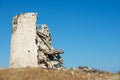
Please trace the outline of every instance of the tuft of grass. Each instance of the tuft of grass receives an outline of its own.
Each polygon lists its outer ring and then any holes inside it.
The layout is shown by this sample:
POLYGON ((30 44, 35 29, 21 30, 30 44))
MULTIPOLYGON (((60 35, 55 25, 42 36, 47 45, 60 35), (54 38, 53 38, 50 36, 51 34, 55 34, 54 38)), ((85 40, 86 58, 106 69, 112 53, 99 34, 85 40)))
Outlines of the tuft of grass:
POLYGON ((102 76, 98 74, 89 73, 85 73, 76 71, 66 70, 61 70, 59 71, 55 69, 49 69, 33 68, 15 68, 17 69, 13 68, 9 68, 11 69, 6 69, 0 70, 0 80, 106 80, 106 77, 104 76, 110 76, 107 74, 105 74, 102 76))

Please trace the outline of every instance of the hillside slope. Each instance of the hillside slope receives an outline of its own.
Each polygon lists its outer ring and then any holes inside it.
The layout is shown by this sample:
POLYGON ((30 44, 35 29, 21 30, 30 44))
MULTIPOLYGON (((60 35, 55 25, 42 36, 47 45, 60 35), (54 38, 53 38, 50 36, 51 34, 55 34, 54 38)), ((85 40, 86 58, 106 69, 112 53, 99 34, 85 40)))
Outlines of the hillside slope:
POLYGON ((108 73, 110 74, 103 73, 99 74, 100 73, 94 73, 90 72, 90 73, 83 72, 72 70, 61 70, 49 69, 33 68, 18 68, 16 69, 12 68, 10 69, 4 69, 0 70, 0 80, 109 80, 109 77, 114 74, 112 74, 108 73))

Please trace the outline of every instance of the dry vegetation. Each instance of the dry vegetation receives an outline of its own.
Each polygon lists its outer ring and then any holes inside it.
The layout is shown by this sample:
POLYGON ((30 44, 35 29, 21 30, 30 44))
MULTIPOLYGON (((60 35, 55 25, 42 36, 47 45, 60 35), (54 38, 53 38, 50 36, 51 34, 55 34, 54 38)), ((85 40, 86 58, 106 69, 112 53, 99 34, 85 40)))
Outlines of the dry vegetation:
POLYGON ((72 70, 60 70, 60 71, 53 69, 49 69, 33 68, 20 68, 18 69, 6 69, 0 70, 0 80, 107 80, 108 78, 111 74, 102 74, 92 73, 88 73, 80 72, 72 70))
POLYGON ((120 76, 120 71, 118 73, 120 76))

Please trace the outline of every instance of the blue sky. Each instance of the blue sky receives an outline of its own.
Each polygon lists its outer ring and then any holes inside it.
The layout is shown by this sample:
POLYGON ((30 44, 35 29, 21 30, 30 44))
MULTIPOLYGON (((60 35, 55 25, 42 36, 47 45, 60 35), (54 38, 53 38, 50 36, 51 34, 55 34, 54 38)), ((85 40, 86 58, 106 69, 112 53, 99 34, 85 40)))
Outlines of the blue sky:
POLYGON ((63 57, 65 61, 64 66, 68 68, 73 67, 84 66, 86 65, 97 69, 104 70, 112 72, 117 72, 120 68, 120 16, 120 1, 118 0, 0 0, 0 45, 0 68, 5 68, 9 66, 10 50, 11 29, 12 29, 12 17, 20 13, 31 12, 36 12, 39 14, 37 23, 40 24, 44 24, 44 23, 48 24, 49 28, 50 28, 53 41, 53 45, 55 48, 64 50, 64 54, 61 56, 63 57))

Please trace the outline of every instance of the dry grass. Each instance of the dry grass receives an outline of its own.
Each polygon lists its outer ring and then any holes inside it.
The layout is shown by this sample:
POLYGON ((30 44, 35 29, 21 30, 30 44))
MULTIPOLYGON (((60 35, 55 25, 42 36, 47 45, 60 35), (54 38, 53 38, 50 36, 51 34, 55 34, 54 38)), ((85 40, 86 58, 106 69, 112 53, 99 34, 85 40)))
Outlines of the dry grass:
POLYGON ((85 73, 74 71, 67 70, 65 71, 62 70, 60 71, 53 69, 49 69, 33 68, 22 68, 16 69, 12 68, 14 69, 6 69, 0 70, 0 80, 107 80, 107 77, 105 76, 109 76, 109 74, 105 74, 101 75, 102 74, 85 73))

